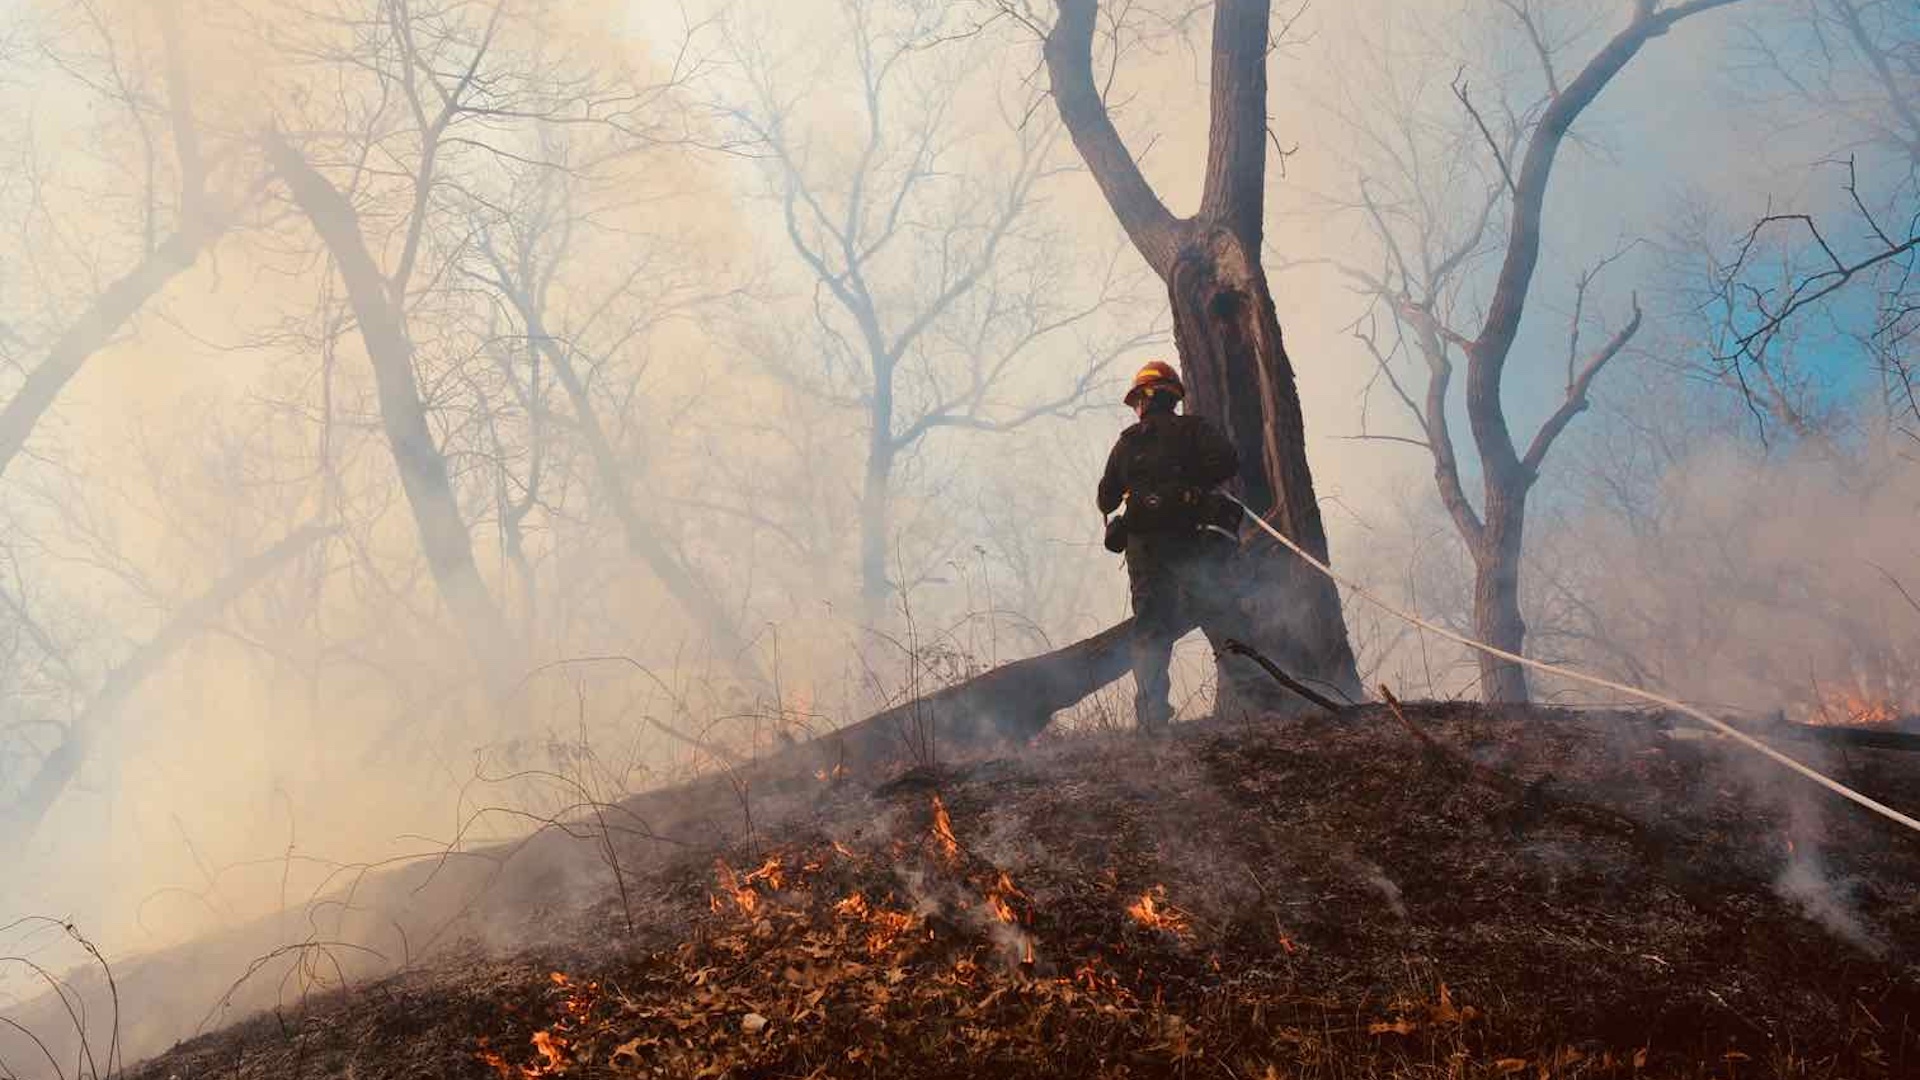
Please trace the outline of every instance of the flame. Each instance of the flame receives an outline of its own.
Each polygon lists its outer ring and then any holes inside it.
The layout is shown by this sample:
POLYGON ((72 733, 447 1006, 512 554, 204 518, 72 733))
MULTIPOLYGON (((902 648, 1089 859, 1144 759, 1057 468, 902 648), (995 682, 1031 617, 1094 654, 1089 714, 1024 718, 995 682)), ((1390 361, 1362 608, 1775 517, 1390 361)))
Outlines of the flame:
POLYGON ((1185 935, 1190 927, 1190 918, 1183 910, 1165 903, 1165 891, 1163 886, 1155 885, 1141 896, 1140 900, 1127 908, 1127 912, 1141 925, 1179 935, 1185 935))
POLYGON ((1101 971, 1101 961, 1097 957, 1084 962, 1076 969, 1071 977, 1064 977, 1056 980, 1057 985, 1121 1001, 1130 1001, 1134 997, 1113 973, 1101 971))
MULTIPOLYGON (((716 860, 716 870, 722 890, 731 898, 742 914, 751 915, 755 913, 759 905, 759 896, 750 886, 741 882, 731 868, 724 860, 716 860)), ((722 909, 719 898, 710 898, 710 907, 716 912, 722 909)))
POLYGON ((525 1075, 531 1077, 554 1075, 566 1066, 567 1062, 566 1050, 568 1045, 565 1039, 547 1030, 534 1032, 531 1041, 536 1051, 543 1059, 541 1064, 532 1068, 522 1070, 525 1075))
POLYGON ((932 798, 934 836, 945 857, 950 861, 958 861, 960 847, 952 827, 951 819, 945 806, 939 795, 935 793, 932 798))
POLYGON ((861 925, 866 931, 864 942, 869 952, 875 955, 885 952, 903 936, 916 928, 919 919, 911 913, 873 907, 862 893, 854 892, 833 906, 835 913, 841 917, 861 925))
POLYGON ((497 1052, 490 1049, 488 1040, 482 1036, 478 1041, 479 1048, 475 1055, 480 1062, 492 1069, 503 1080, 513 1080, 517 1070, 497 1052))
POLYGON ((556 987, 569 991, 563 1003, 564 1018, 561 1026, 571 1025, 577 1026, 587 1022, 599 996, 600 986, 598 982, 579 982, 560 972, 553 972, 549 977, 556 987))
POLYGON ((1902 710, 1892 701, 1872 697, 1855 689, 1842 689, 1826 695, 1816 704, 1807 722, 1819 726, 1888 726, 1901 720, 1902 710))
POLYGON ((744 882, 749 885, 757 881, 765 881, 770 890, 778 891, 784 887, 784 871, 781 858, 777 855, 770 855, 762 866, 745 877, 744 882))
POLYGON ((1005 870, 999 872, 997 878, 985 891, 985 898, 988 908, 1001 923, 1016 923, 1016 913, 1008 901, 1013 898, 1025 899, 1024 895, 1012 882, 1005 870))
POLYGON ((988 906, 998 921, 1005 923, 1013 923, 1016 918, 1011 908, 1002 897, 990 893, 987 897, 988 906))
POLYGON ((600 993, 599 982, 580 982, 558 971, 549 974, 549 979, 557 989, 566 991, 563 1007, 563 1017, 550 1027, 534 1032, 529 1041, 540 1060, 534 1064, 514 1066, 492 1048, 484 1037, 478 1040, 476 1059, 493 1070, 501 1080, 522 1080, 563 1075, 571 1069, 572 1033, 587 1025, 600 993))
POLYGON ((910 913, 884 910, 875 911, 869 922, 870 930, 865 940, 869 953, 876 955, 886 952, 903 936, 915 929, 918 919, 910 913))

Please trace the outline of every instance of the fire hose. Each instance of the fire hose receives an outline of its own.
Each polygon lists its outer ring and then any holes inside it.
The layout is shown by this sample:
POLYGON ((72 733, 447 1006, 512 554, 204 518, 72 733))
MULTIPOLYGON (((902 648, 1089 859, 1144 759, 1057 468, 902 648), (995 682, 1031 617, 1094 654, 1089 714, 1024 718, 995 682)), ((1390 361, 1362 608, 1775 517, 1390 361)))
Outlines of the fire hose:
POLYGON ((1393 616, 1467 648, 1558 677, 1623 694, 1685 715, 1830 791, 1916 833, 1920 833, 1920 820, 1894 809, 1823 774, 1720 719, 1680 701, 1625 684, 1558 665, 1531 659, 1467 637, 1394 606, 1357 582, 1335 572, 1328 564, 1314 557, 1232 495, 1225 495, 1247 518, 1325 577, 1393 616))

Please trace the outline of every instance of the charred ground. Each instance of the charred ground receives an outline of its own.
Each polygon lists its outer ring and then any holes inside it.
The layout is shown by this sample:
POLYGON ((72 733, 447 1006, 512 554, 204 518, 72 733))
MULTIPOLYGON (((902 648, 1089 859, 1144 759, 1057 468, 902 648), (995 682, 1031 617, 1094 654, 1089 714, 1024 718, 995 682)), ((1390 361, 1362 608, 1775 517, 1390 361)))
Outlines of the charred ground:
MULTIPOLYGON (((705 832, 712 842, 649 842, 620 853, 627 891, 580 898, 527 881, 521 899, 532 945, 516 951, 457 949, 409 971, 294 1004, 187 1043, 132 1071, 133 1077, 910 1076, 1920 1076, 1920 842, 1648 715, 1409 705, 1405 725, 1380 706, 1292 723, 1217 720, 1184 726, 1165 744, 1112 735, 1067 736, 998 757, 907 768, 879 784, 824 772, 744 792, 723 777, 634 804, 663 835, 705 832)), ((1848 750, 1825 763, 1852 783, 1896 801, 1920 788, 1914 755, 1848 750)))

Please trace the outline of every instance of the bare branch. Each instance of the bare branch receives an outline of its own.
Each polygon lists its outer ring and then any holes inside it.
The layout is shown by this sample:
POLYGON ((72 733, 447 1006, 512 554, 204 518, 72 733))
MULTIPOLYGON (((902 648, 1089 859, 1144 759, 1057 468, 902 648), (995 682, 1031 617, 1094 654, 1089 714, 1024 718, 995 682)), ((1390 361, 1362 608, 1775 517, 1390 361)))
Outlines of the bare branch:
POLYGON ((1535 480, 1553 444, 1574 417, 1587 409, 1589 391, 1594 380, 1601 370, 1621 352, 1639 330, 1642 322, 1642 312, 1635 296, 1630 321, 1601 347, 1571 378, 1563 402, 1537 432, 1521 461, 1529 484, 1535 480))
MULTIPOLYGON (((1148 183, 1112 121, 1092 74, 1092 46, 1099 6, 1098 0, 1057 0, 1058 15, 1045 40, 1044 52, 1053 94, 1061 119, 1117 218, 1151 267, 1164 279, 1171 273, 1181 238, 1180 225, 1148 183)), ((1264 113, 1258 129, 1264 130, 1264 113)))

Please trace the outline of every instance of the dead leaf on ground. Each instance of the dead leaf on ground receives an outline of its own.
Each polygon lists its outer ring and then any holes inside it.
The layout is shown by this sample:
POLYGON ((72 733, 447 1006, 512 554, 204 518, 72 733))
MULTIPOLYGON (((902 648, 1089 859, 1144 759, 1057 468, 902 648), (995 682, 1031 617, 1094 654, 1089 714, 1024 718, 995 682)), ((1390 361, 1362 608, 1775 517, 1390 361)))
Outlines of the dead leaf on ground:
POLYGON ((1391 1034, 1404 1035, 1409 1035, 1418 1030, 1418 1025, 1409 1020, 1403 1018, 1392 1022, 1375 1022, 1369 1025, 1369 1033, 1375 1035, 1391 1034))

